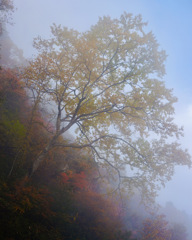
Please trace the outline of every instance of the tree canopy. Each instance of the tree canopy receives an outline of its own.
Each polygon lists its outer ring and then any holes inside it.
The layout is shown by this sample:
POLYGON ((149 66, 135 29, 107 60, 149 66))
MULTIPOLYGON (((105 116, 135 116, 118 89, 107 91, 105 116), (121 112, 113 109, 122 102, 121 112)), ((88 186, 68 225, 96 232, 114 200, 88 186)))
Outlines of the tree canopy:
POLYGON ((46 106, 49 112, 48 118, 50 125, 46 127, 52 136, 44 148, 34 160, 31 175, 36 171, 48 152, 52 149, 58 147, 84 148, 91 153, 98 167, 98 176, 104 179, 106 175, 110 178, 118 180, 115 189, 123 187, 129 190, 136 188, 149 197, 155 192, 160 184, 164 184, 173 174, 175 165, 192 165, 188 152, 180 147, 178 140, 182 134, 182 130, 173 122, 174 110, 173 104, 178 100, 173 96, 171 89, 167 89, 162 78, 165 73, 164 62, 166 58, 165 52, 161 50, 152 32, 145 32, 145 24, 140 16, 135 17, 130 14, 125 13, 118 19, 112 19, 108 17, 99 18, 99 22, 83 33, 53 24, 51 28, 52 35, 50 39, 35 38, 34 45, 38 52, 36 56, 22 72, 27 88, 32 91, 34 111, 37 105, 46 106), (70 142, 63 141, 59 136, 65 135, 70 128, 73 133, 74 140, 70 142))

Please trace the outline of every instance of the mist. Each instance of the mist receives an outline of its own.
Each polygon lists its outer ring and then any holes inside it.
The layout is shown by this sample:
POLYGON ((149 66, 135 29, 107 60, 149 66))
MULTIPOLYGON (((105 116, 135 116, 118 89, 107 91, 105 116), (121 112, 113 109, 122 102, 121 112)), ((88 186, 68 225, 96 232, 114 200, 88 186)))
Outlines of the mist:
MULTIPOLYGON (((192 83, 191 79, 192 73, 191 63, 192 49, 191 41, 192 35, 192 28, 191 30, 192 20, 191 14, 192 4, 190 1, 179 2, 172 1, 136 0, 103 1, 99 0, 94 2, 84 0, 60 1, 43 0, 39 2, 32 0, 25 1, 21 0, 15 0, 14 3, 17 9, 13 14, 13 25, 7 25, 7 31, 13 42, 23 54, 24 58, 29 59, 33 57, 36 53, 33 48, 33 39, 39 35, 47 39, 50 37, 50 26, 54 23, 81 31, 89 30, 90 26, 96 23, 100 16, 107 15, 114 17, 119 17, 125 11, 132 13, 135 15, 141 14, 144 21, 148 22, 147 30, 152 30, 157 39, 161 49, 165 50, 168 56, 166 62, 166 75, 164 79, 167 88, 173 88, 174 95, 178 98, 178 102, 174 105, 175 109, 175 122, 180 126, 184 126, 184 136, 181 140, 182 147, 188 149, 189 153, 192 154, 191 146, 192 140, 192 83)), ((167 202, 172 202, 174 206, 180 211, 184 211, 188 215, 192 215, 192 170, 185 167, 176 167, 172 180, 166 183, 165 187, 158 192, 157 203, 165 207, 167 202)))

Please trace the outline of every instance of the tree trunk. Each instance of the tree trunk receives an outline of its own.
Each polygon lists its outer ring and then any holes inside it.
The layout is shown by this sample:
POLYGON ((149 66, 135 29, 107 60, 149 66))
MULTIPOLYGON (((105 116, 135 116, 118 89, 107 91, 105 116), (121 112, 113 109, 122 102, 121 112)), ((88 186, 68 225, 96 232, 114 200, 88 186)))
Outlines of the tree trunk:
POLYGON ((40 164, 41 164, 44 159, 46 155, 53 146, 53 141, 50 141, 46 147, 45 147, 43 151, 40 152, 40 153, 33 163, 32 169, 30 174, 30 178, 38 168, 40 164))

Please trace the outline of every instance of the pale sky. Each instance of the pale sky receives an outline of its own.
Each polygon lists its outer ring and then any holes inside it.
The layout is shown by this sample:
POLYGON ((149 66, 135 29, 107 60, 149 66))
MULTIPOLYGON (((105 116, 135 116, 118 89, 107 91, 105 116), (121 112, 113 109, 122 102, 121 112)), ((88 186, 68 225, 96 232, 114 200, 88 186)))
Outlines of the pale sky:
MULTIPOLYGON (((192 155, 192 70, 192 1, 190 0, 98 0, 96 1, 86 0, 13 0, 17 9, 13 16, 14 25, 9 27, 8 30, 12 39, 19 48, 23 49, 25 58, 32 57, 33 51, 32 44, 33 38, 39 35, 48 38, 50 34, 49 28, 52 23, 59 24, 82 31, 88 30, 91 25, 95 24, 98 20, 99 16, 108 15, 112 17, 119 17, 124 11, 132 13, 135 15, 141 14, 144 21, 148 22, 147 30, 152 30, 158 41, 161 48, 165 50, 168 56, 166 63, 166 70, 167 74, 164 78, 167 87, 174 89, 174 93, 178 98, 179 102, 175 105, 176 111, 175 120, 179 125, 183 125, 185 130, 185 138, 181 140, 184 148, 188 148, 192 155)), ((172 181, 167 184, 165 189, 160 192, 159 200, 162 204, 167 201, 172 201, 177 208, 192 214, 192 171, 185 168, 177 168, 177 169, 172 181)))

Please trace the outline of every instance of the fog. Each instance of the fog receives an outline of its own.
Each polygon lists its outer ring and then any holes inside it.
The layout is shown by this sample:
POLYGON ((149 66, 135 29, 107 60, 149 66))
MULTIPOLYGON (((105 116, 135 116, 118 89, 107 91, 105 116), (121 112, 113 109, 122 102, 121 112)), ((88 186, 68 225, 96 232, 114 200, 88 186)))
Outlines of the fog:
MULTIPOLYGON (((112 17, 119 17, 124 11, 132 13, 135 15, 141 14, 144 21, 148 22, 147 30, 152 30, 158 41, 161 48, 165 50, 168 56, 166 63, 166 74, 164 80, 168 88, 173 88, 174 95, 178 97, 178 102, 175 106, 175 122, 179 125, 184 127, 184 137, 181 141, 184 148, 187 148, 192 155, 191 147, 192 137, 192 80, 191 82, 192 70, 191 64, 192 48, 191 42, 192 34, 192 15, 191 17, 192 2, 186 0, 182 1, 164 0, 160 1, 154 0, 106 0, 102 1, 74 0, 42 0, 38 1, 30 0, 25 1, 21 0, 15 0, 14 3, 17 9, 13 15, 13 19, 14 25, 7 28, 11 38, 19 48, 23 50, 24 57, 29 58, 35 53, 32 47, 33 38, 39 35, 48 38, 50 31, 50 25, 53 23, 59 24, 82 31, 89 29, 90 26, 98 21, 99 16, 108 15, 112 17)), ((188 214, 192 214, 192 208, 191 204, 192 200, 192 171, 184 167, 177 167, 172 180, 166 184, 166 187, 159 192, 158 202, 163 205, 167 202, 171 201, 179 210, 185 210, 188 214)))

